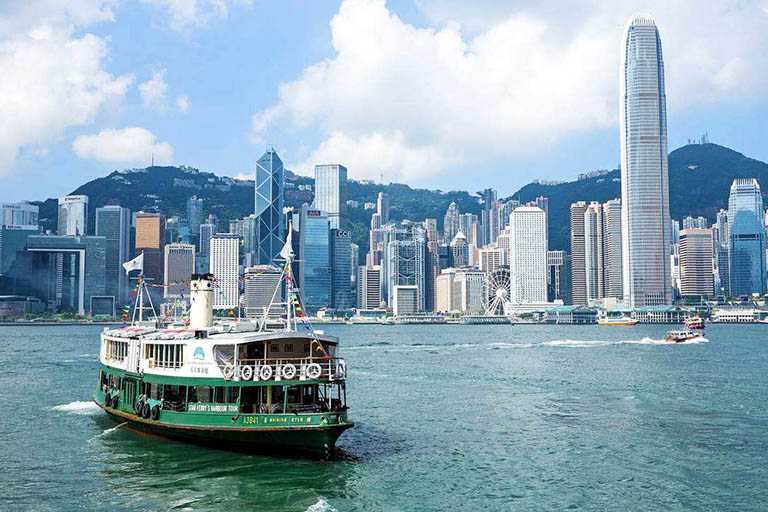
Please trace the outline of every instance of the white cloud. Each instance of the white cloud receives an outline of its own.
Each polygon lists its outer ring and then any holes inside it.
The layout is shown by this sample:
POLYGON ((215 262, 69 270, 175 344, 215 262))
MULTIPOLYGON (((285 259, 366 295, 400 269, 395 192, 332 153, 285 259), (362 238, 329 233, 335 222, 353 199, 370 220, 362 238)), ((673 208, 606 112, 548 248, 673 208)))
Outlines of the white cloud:
MULTIPOLYGON (((278 102, 253 116, 252 139, 259 144, 285 130, 304 130, 321 134, 307 158, 293 166, 299 172, 310 173, 313 164, 323 160, 346 163, 354 177, 375 177, 380 172, 407 181, 428 177, 453 168, 495 160, 519 163, 571 135, 617 127, 620 35, 632 12, 620 3, 588 2, 571 9, 569 2, 523 3, 488 0, 467 10, 457 0, 423 0, 418 4, 440 28, 418 28, 401 20, 382 0, 345 0, 330 25, 335 56, 308 66, 296 80, 280 85, 278 102), (476 16, 490 3, 492 16, 476 16), (461 27, 465 17, 469 33, 461 27), (433 19, 432 13, 441 13, 441 19, 433 19)), ((758 3, 732 4, 686 0, 672 3, 652 0, 642 7, 654 14, 660 27, 665 57, 669 111, 673 113, 696 103, 720 101, 758 101, 768 79, 768 68, 745 65, 749 62, 761 62, 768 45, 765 14, 758 3)))
POLYGON ((141 127, 129 127, 120 130, 110 129, 105 129, 94 135, 83 135, 76 138, 72 145, 74 151, 80 158, 97 160, 104 162, 128 164, 149 164, 154 154, 154 163, 160 165, 171 164, 173 157, 173 148, 166 142, 157 141, 153 133, 141 127))
POLYGON ((190 106, 190 102, 188 98, 185 94, 179 94, 176 99, 176 107, 179 112, 185 113, 189 110, 190 106))
MULTIPOLYGON (((44 24, 34 26, 24 33, 0 39, 0 141, 0 173, 6 171, 13 163, 21 148, 43 146, 54 142, 62 136, 67 128, 90 123, 105 106, 122 100, 133 79, 130 75, 115 77, 102 67, 107 51, 107 40, 91 34, 75 37, 71 27, 44 24)), ((13 19, 23 19, 20 14, 13 19)))
POLYGON ((164 107, 168 86, 165 80, 166 69, 162 69, 154 72, 151 79, 138 85, 138 87, 144 106, 157 107, 164 107))
POLYGON ((170 16, 169 25, 176 30, 183 30, 192 27, 202 26, 215 19, 224 19, 228 17, 229 9, 231 5, 250 5, 252 0, 142 0, 142 2, 147 3, 166 10, 170 16))

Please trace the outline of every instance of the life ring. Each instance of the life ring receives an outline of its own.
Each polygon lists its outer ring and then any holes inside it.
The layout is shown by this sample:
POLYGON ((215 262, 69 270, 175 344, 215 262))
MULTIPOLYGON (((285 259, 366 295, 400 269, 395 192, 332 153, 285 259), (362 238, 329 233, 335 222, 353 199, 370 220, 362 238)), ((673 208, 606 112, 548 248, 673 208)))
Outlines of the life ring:
POLYGON ((263 365, 265 366, 262 366, 259 373, 260 373, 260 379, 264 381, 267 381, 271 379, 273 375, 273 371, 272 367, 268 365, 263 365))
POLYGON ((157 421, 159 417, 160 411, 160 406, 156 405, 152 408, 151 412, 151 416, 152 420, 157 421))
POLYGON ((117 409, 118 409, 119 401, 119 395, 115 395, 112 399, 112 408, 117 409))
POLYGON ((282 366, 282 377, 287 380, 292 380, 296 375, 297 371, 295 365, 289 363, 282 366))
POLYGON ((316 363, 312 363, 307 366, 306 373, 307 377, 312 380, 319 378, 322 372, 322 369, 320 365, 316 363))
POLYGON ((346 377, 346 366, 345 361, 341 360, 337 362, 335 376, 336 379, 345 379, 346 377))
POLYGON ((137 415, 141 416, 141 414, 143 407, 143 402, 138 398, 137 398, 134 403, 134 410, 137 415))
POLYGON ((253 367, 249 365, 244 365, 246 366, 242 366, 240 370, 240 374, 241 380, 248 381, 252 380, 253 376, 253 367))
POLYGON ((111 407, 111 394, 109 393, 107 393, 105 399, 105 407, 111 407))
POLYGON ((149 402, 145 402, 142 409, 141 416, 147 420, 150 416, 150 406, 149 402))
POLYGON ((234 366, 230 364, 226 364, 224 367, 223 372, 224 378, 227 380, 231 380, 234 375, 234 366))

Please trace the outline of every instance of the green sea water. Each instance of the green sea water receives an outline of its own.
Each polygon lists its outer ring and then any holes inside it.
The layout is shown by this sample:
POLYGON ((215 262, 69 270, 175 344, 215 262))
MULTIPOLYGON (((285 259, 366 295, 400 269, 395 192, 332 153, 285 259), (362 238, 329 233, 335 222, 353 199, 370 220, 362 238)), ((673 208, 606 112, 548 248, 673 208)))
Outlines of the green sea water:
POLYGON ((0 327, 0 455, 2 488, 0 510, 284 510, 288 511, 407 510, 767 510, 768 497, 768 325, 709 325, 706 342, 671 346, 661 341, 668 326, 603 327, 591 326, 341 326, 323 326, 325 332, 339 336, 349 369, 348 399, 355 428, 343 434, 335 461, 281 459, 239 454, 145 437, 115 423, 89 401, 97 380, 98 327, 0 327))

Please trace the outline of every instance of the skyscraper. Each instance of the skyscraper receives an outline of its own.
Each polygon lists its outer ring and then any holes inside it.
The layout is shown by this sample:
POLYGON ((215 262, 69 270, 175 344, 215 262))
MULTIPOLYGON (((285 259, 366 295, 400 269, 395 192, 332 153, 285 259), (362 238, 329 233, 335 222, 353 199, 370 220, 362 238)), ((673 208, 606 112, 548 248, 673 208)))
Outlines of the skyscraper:
POLYGON ((690 296, 709 297, 713 295, 714 290, 713 283, 713 242, 711 229, 689 228, 680 231, 679 254, 680 280, 680 296, 690 296))
POLYGON ((61 196, 58 200, 58 227, 57 231, 58 235, 79 236, 86 235, 88 226, 88 196, 82 195, 61 196))
POLYGON ((730 295, 741 296, 755 293, 764 294, 766 290, 766 232, 763 220, 763 202, 759 184, 756 179, 737 179, 731 184, 728 211, 729 263, 730 295))
POLYGON ((128 280, 122 265, 130 259, 130 209, 115 205, 109 205, 96 209, 95 232, 96 236, 102 236, 106 238, 106 253, 105 266, 106 286, 105 294, 114 296, 117 303, 121 304, 125 302, 128 289, 128 280))
POLYGON ((164 282, 164 254, 163 249, 165 245, 166 238, 165 231, 165 218, 163 214, 157 213, 151 213, 139 212, 134 215, 134 221, 136 232, 136 240, 135 242, 136 254, 144 253, 144 265, 143 274, 147 279, 152 281, 156 284, 160 284, 164 282))
POLYGON ((208 258, 210 254, 210 241, 215 233, 215 225, 208 223, 204 223, 199 225, 199 250, 201 257, 208 258))
POLYGON ((321 210, 310 208, 305 204, 301 210, 299 263, 300 291, 305 307, 312 312, 331 305, 331 279, 329 223, 327 214, 321 210))
POLYGON ((587 301, 592 300, 604 298, 604 284, 603 235, 602 231, 603 221, 603 211, 600 202, 591 202, 585 211, 584 216, 585 264, 586 289, 587 301))
POLYGON ((634 15, 625 28, 621 50, 620 87, 620 115, 622 214, 624 301, 631 308, 670 303, 671 282, 669 258, 670 250, 670 233, 666 104, 662 51, 659 32, 653 19, 645 15, 634 15))
POLYGON ((346 229, 347 215, 347 170, 344 166, 336 164, 329 165, 315 165, 315 190, 314 207, 327 213, 331 229, 346 229))
POLYGON ((452 240, 450 244, 451 257, 452 261, 452 266, 459 268, 468 266, 469 262, 469 256, 467 239, 461 231, 459 231, 452 240))
POLYGON ((547 299, 547 250, 546 215, 544 211, 537 207, 519 207, 514 210, 510 216, 510 272, 512 277, 511 286, 511 301, 517 303, 544 303, 547 299))
POLYGON ((451 202, 444 217, 444 221, 443 238, 446 243, 450 243, 459 231, 460 216, 458 207, 455 202, 451 202))
POLYGON ((330 234, 330 260, 332 277, 331 286, 331 295, 332 299, 331 303, 334 308, 343 310, 350 309, 354 306, 351 290, 351 282, 350 278, 351 272, 350 267, 351 237, 348 231, 337 229, 331 229, 330 234))
POLYGON ((187 200, 187 220, 190 233, 195 234, 199 233, 199 225, 203 222, 204 206, 203 198, 198 198, 194 195, 187 200))
POLYGON ((619 199, 614 199, 602 204, 593 201, 584 212, 584 231, 585 249, 584 253, 587 299, 592 300, 610 297, 623 299, 622 261, 621 212, 621 204, 619 199))
POLYGON ((585 265, 585 237, 584 214, 587 208, 586 202, 580 201, 570 205, 571 239, 571 281, 572 291, 571 296, 573 304, 580 305, 586 304, 587 292, 585 265))
POLYGON ((224 233, 217 233, 210 239, 210 262, 209 267, 216 280, 213 301, 213 307, 217 309, 233 309, 239 307, 239 235, 224 233))
POLYGON ((255 214, 258 218, 256 230, 256 235, 258 250, 258 264, 271 264, 282 248, 284 241, 284 226, 282 217, 284 184, 284 173, 283 164, 274 148, 269 148, 257 162, 255 188, 255 214))
POLYGON ((381 215, 382 223, 386 225, 389 221, 390 213, 390 201, 388 193, 380 191, 377 197, 377 213, 381 215))
POLYGON ((357 300, 358 308, 363 309, 379 309, 381 301, 381 266, 360 266, 358 274, 358 287, 357 300))
POLYGON ((28 236, 38 234, 39 230, 38 219, 39 208, 35 205, 24 203, 0 203, 0 275, 7 274, 16 258, 17 252, 24 250, 28 236))
POLYGON ((186 299, 189 299, 189 281, 192 275, 195 271, 195 249, 194 245, 173 243, 165 246, 164 251, 164 298, 169 299, 180 298, 183 294, 186 299))

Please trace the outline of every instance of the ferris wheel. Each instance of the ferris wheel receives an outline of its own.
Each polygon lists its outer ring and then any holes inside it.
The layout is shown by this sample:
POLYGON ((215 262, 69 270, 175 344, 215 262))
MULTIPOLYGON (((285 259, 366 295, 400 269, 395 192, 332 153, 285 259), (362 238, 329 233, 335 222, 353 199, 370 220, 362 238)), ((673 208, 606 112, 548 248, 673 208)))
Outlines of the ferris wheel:
POLYGON ((498 269, 486 274, 485 289, 485 313, 488 316, 501 315, 507 315, 511 305, 511 278, 509 269, 498 269))

